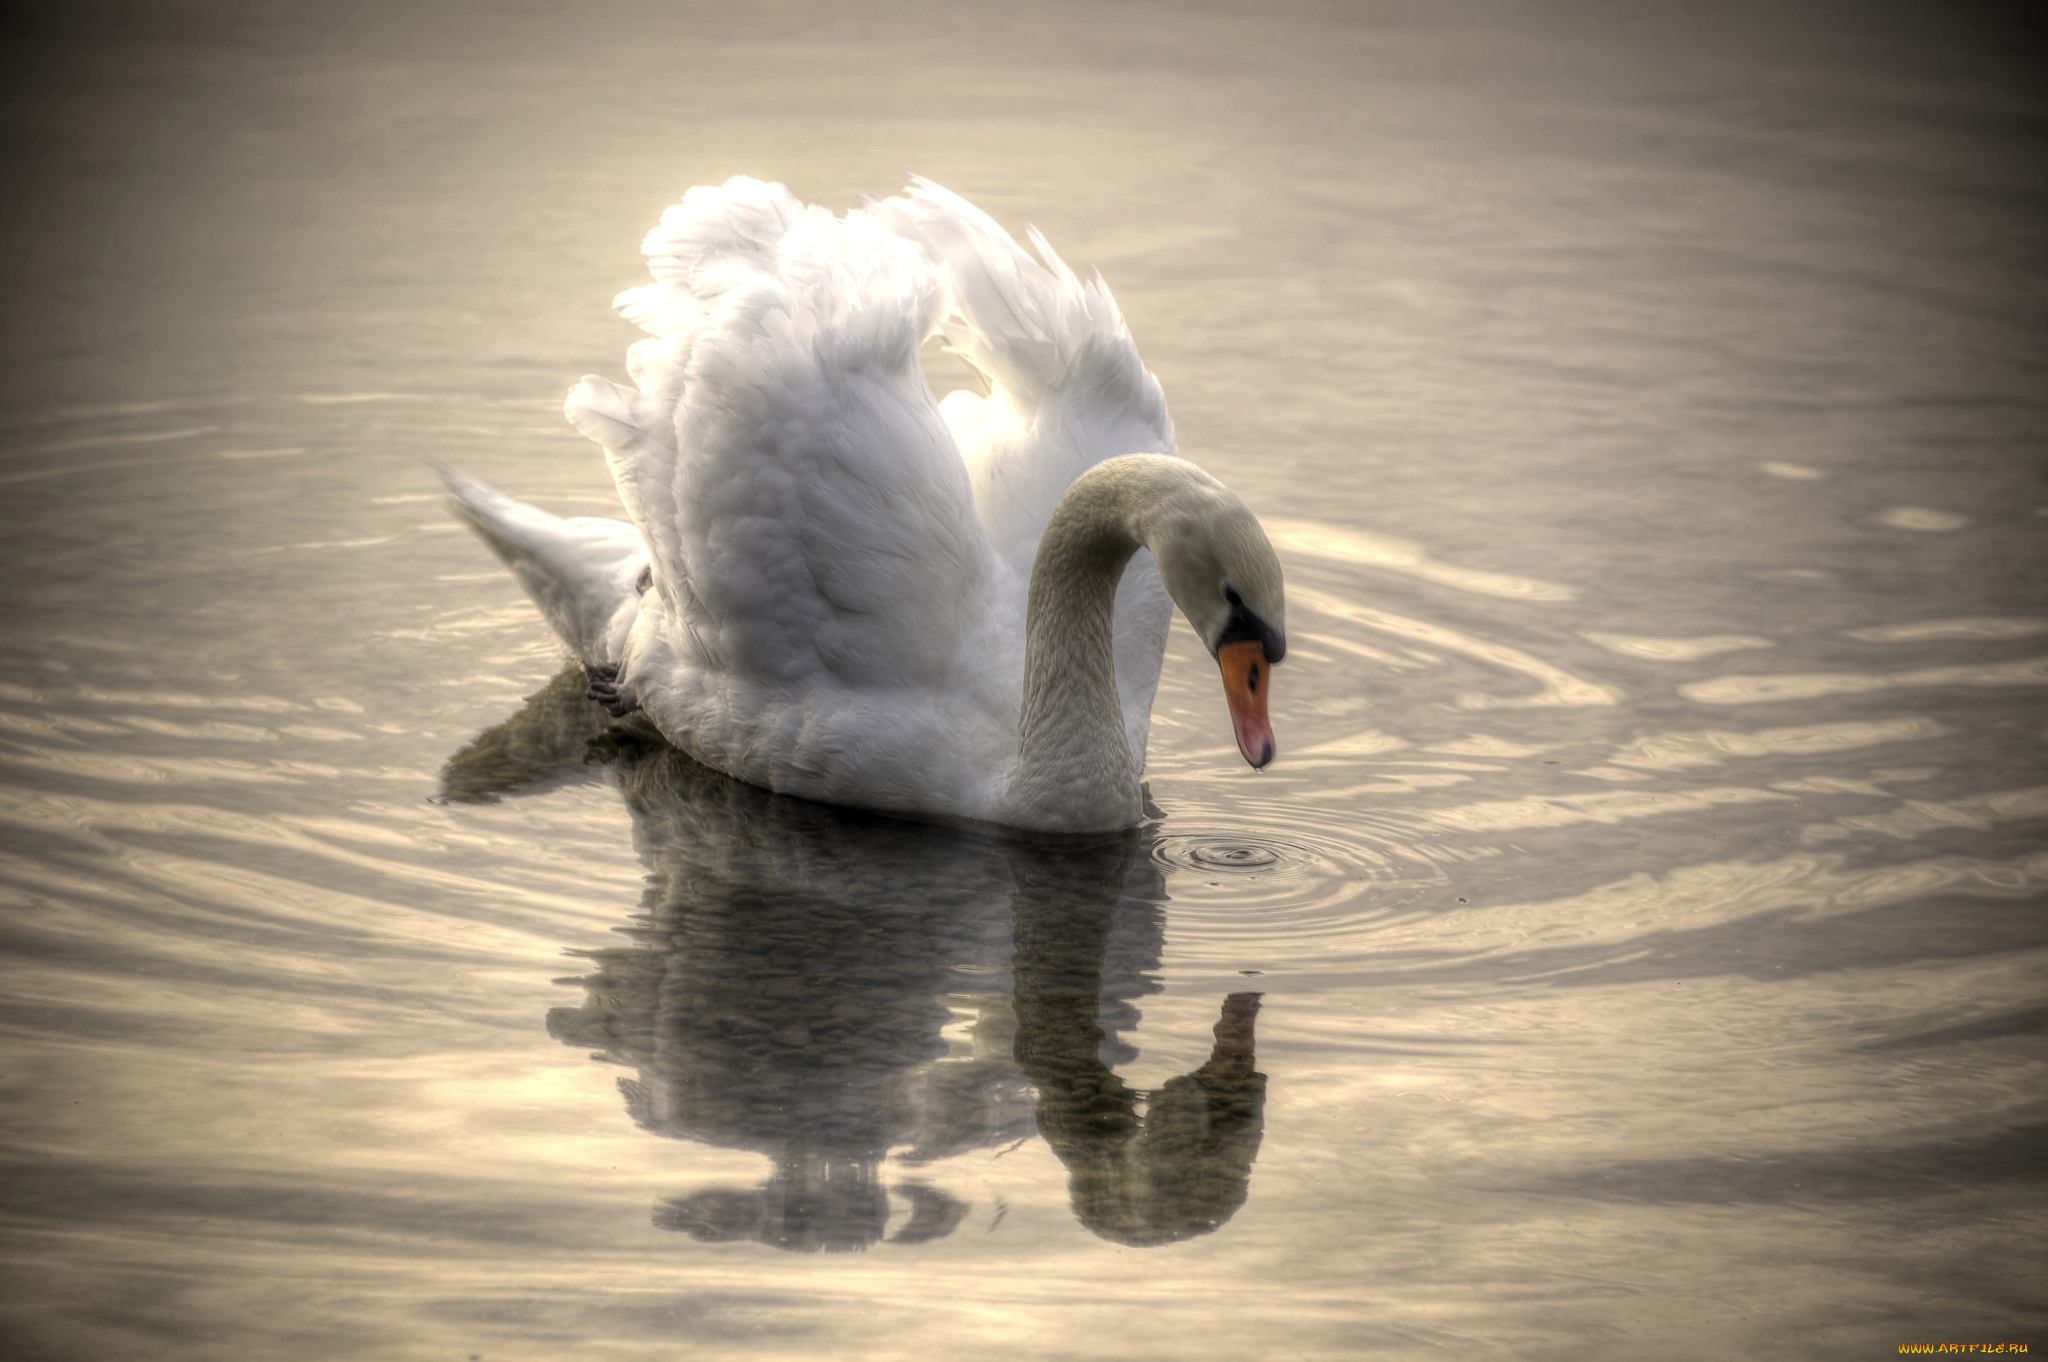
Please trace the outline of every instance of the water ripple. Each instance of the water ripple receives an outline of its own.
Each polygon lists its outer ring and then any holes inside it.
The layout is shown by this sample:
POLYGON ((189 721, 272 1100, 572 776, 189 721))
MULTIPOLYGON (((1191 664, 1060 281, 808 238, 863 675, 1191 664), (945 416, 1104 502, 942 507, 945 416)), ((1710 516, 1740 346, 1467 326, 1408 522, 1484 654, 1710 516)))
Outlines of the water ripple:
POLYGON ((1829 754, 1894 742, 1938 738, 1953 731, 1947 726, 1923 716, 1902 716, 1886 720, 1832 723, 1767 729, 1749 733, 1714 730, 1646 735, 1608 758, 1612 764, 1646 770, 1671 770, 1716 765, 1731 757, 1781 757, 1829 754))
POLYGON ((1775 646, 1772 640, 1752 635, 1716 635, 1687 638, 1639 636, 1586 630, 1583 637, 1608 650, 1622 655, 1658 661, 1691 662, 1728 652, 1770 648, 1775 646))
POLYGON ((1829 696, 1878 692, 1893 689, 1952 686, 1993 687, 2048 684, 2048 656, 1995 664, 1942 666, 1895 673, 1825 673, 1762 675, 1728 675, 1679 687, 1682 695, 1697 702, 1721 706, 1820 698, 1829 696))
POLYGON ((1917 621, 1847 630, 1843 636, 1860 641, 1884 643, 1907 643, 1951 639, 1982 640, 1999 640, 2029 637, 2048 630, 2048 620, 2036 618, 1966 616, 1917 621))
POLYGON ((1459 632, 1443 626, 1366 606, 1314 588, 1290 587, 1290 604, 1382 632, 1474 658, 1480 662, 1535 680, 1541 689, 1534 695, 1512 697, 1472 694, 1460 695, 1456 702, 1463 709, 1599 706, 1615 705, 1620 697, 1613 689, 1580 678, 1521 650, 1459 632))
POLYGON ((1316 957, 1373 925, 1406 912, 1417 891, 1440 892, 1453 866, 1493 853, 1449 845, 1441 830, 1395 826, 1386 816, 1309 806, 1279 799, 1232 802, 1227 808, 1178 810, 1151 844, 1151 859, 1167 875, 1177 947, 1189 957, 1235 968, 1252 956, 1267 968, 1316 957))
POLYGON ((1572 588, 1532 578, 1463 567, 1437 561, 1415 544, 1402 539, 1350 530, 1309 520, 1268 518, 1263 522, 1275 547, 1325 560, 1378 568, 1474 593, 1517 600, 1558 602, 1574 600, 1577 594, 1572 588))

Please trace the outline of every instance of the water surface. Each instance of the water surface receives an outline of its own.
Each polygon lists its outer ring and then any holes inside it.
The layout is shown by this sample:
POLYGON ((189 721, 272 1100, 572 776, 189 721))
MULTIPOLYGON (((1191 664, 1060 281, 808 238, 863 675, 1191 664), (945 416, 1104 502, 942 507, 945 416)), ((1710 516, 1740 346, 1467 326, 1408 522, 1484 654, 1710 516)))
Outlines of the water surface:
POLYGON ((194 2, 11 20, 0 584, 0 1021, 6 1026, 0 1322, 13 1357, 844 1357, 1867 1357, 1925 1340, 2042 1342, 2048 1031, 2048 605, 2039 49, 1991 9, 1563 4, 1098 7, 274 6, 194 2), (827 810, 736 785, 602 722, 512 579, 442 512, 427 460, 445 459, 561 513, 614 514, 602 462, 557 411, 578 374, 619 374, 631 332, 605 304, 639 275, 638 237, 681 189, 746 171, 840 209, 924 172, 1105 273, 1173 407, 1181 449, 1248 497, 1289 571, 1290 648, 1273 703, 1282 759, 1262 775, 1237 760, 1210 661, 1177 624, 1153 727, 1150 824, 1133 835, 1049 846, 827 810))

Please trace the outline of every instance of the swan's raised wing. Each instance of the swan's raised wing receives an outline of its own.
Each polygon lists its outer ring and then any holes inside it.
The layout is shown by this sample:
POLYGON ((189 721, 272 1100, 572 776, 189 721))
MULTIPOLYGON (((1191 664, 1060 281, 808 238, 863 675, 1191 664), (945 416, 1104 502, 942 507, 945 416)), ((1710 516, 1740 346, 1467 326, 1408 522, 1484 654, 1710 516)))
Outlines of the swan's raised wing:
POLYGON ((622 501, 652 552, 654 586, 673 611, 682 607, 689 585, 679 578, 676 417, 692 348, 731 281, 773 271, 777 244, 803 216, 803 205, 783 186, 738 176, 721 187, 697 186, 667 210, 641 243, 652 281, 617 294, 613 307, 649 334, 629 348, 626 367, 636 386, 626 387, 597 376, 586 376, 565 402, 565 415, 583 434, 603 447, 622 501))
POLYGON ((1039 536, 1066 488, 1087 469, 1106 458, 1129 453, 1176 453, 1172 426, 1158 382, 1145 368, 1114 300, 1100 276, 1082 281, 1034 228, 1029 234, 1036 260, 988 215, 948 190, 920 177, 905 194, 874 206, 876 214, 896 231, 922 244, 945 271, 954 304, 943 328, 949 346, 987 378, 989 394, 954 392, 941 405, 968 466, 979 511, 996 552, 1027 576, 1039 536))
MULTIPOLYGON (((985 376, 989 393, 953 392, 940 404, 967 466, 976 504, 993 549, 1019 579, 1028 580, 1042 531, 1069 484, 1097 463, 1122 454, 1178 452, 1160 384, 1144 366, 1115 301, 1101 278, 1079 279, 1035 228, 1028 233, 1036 260, 992 219, 964 199, 920 176, 905 194, 875 205, 875 213, 895 230, 923 245, 945 272, 953 302, 943 330, 949 346, 985 376)), ((1119 585, 1115 618, 1116 672, 1128 743, 1142 767, 1172 607, 1149 553, 1140 551, 1119 585)))
POLYGON ((751 679, 800 685, 828 680, 863 689, 944 684, 969 623, 978 615, 990 562, 961 458, 917 365, 916 351, 945 308, 945 283, 917 249, 858 211, 842 219, 800 206, 780 187, 736 179, 720 189, 694 189, 647 242, 656 284, 621 296, 620 307, 654 333, 632 353, 636 391, 588 379, 569 399, 570 419, 608 449, 626 506, 649 539, 667 613, 695 663, 751 679))

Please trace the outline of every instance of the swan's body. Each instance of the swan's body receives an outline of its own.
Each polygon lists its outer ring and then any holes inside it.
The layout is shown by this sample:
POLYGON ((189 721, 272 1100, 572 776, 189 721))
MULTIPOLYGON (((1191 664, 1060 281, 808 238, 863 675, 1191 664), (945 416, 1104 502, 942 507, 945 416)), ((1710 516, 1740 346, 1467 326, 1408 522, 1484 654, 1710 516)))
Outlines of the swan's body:
POLYGON ((1211 478, 1177 458, 1162 393, 1142 364, 1105 285, 1080 281, 1034 233, 1041 265, 970 204, 929 183, 843 218, 799 204, 782 186, 741 179, 689 192, 645 241, 654 282, 620 295, 619 310, 651 332, 627 358, 636 389, 589 377, 567 399, 569 420, 604 447, 631 522, 556 519, 448 471, 457 511, 508 564, 620 713, 637 705, 669 739, 705 764, 782 792, 885 811, 1071 832, 1132 825, 1143 815, 1139 779, 1171 607, 1177 601, 1210 647, 1240 658, 1232 706, 1248 760, 1271 759, 1259 665, 1280 660, 1284 608, 1278 564, 1249 510, 1211 478), (919 346, 939 328, 991 386, 935 402, 917 361, 919 346))

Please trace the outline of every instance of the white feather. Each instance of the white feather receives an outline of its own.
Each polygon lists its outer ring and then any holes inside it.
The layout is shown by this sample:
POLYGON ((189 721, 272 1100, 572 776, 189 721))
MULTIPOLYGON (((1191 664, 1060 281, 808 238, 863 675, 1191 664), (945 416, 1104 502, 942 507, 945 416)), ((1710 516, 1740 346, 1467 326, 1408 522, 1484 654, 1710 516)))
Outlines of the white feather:
MULTIPOLYGON (((742 178, 690 190, 644 241, 652 281, 618 295, 619 312, 650 333, 627 356, 633 388, 590 376, 568 396, 566 416, 605 451, 633 527, 580 531, 465 480, 451 482, 462 514, 516 571, 554 625, 586 661, 623 662, 623 677, 664 734, 698 759, 748 781, 815 798, 906 813, 993 818, 1018 749, 1026 595, 1036 542, 1066 487, 1102 459, 1131 452, 1173 453, 1172 424, 1104 283, 1080 280, 1034 232, 1035 260, 979 209, 923 179, 904 195, 837 218, 773 185, 742 178), (921 344, 943 326, 949 344, 989 377, 991 392, 934 399, 916 359, 921 344), (613 590, 629 535, 657 590, 627 602, 613 590)), ((1148 554, 1139 555, 1120 586, 1115 613, 1115 668, 1129 751, 1141 762, 1171 606, 1148 554)))
POLYGON ((632 525, 600 518, 561 519, 509 498, 455 469, 441 465, 437 469, 448 489, 450 507, 503 561, 580 661, 601 666, 619 663, 640 609, 639 581, 649 566, 649 555, 639 531, 632 525))

